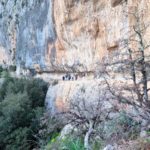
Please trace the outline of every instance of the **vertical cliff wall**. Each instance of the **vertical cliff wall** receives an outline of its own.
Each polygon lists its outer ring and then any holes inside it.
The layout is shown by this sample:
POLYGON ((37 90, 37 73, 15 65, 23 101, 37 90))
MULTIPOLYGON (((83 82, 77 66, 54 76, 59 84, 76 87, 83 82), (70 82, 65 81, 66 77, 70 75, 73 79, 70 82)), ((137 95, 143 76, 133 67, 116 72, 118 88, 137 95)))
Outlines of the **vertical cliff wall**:
POLYGON ((120 42, 123 38, 128 36, 127 31, 130 30, 130 24, 135 22, 129 14, 129 10, 133 10, 137 7, 143 10, 144 21, 148 21, 150 18, 149 14, 147 13, 150 9, 150 2, 147 0, 100 0, 52 0, 1 0, 0 5, 0 64, 16 64, 19 72, 20 72, 20 68, 26 68, 35 69, 41 72, 45 71, 47 72, 51 71, 60 72, 71 72, 94 71, 96 66, 102 59, 105 56, 112 51, 117 50, 120 42))
POLYGON ((53 24, 53 17, 52 15, 53 9, 52 7, 53 5, 51 0, 48 1, 46 0, 36 3, 33 9, 27 10, 20 20, 20 22, 18 26, 17 40, 16 59, 16 63, 22 67, 28 68, 33 67, 38 68, 44 70, 48 70, 53 64, 53 58, 54 60, 56 54, 54 44, 56 36, 55 37, 55 32, 53 24))
POLYGON ((0 64, 6 65, 10 65, 17 64, 18 69, 23 68, 37 68, 43 70, 50 70, 53 63, 53 58, 55 58, 55 49, 54 45, 56 36, 54 27, 53 22, 53 1, 49 0, 32 0, 28 1, 24 0, 4 0, 0 2, 0 64))
POLYGON ((95 64, 99 62, 105 54, 106 56, 109 51, 118 49, 119 44, 119 40, 122 39, 123 34, 121 30, 126 27, 127 28, 128 21, 127 20, 127 15, 124 14, 124 11, 127 11, 127 2, 118 3, 118 6, 114 7, 112 6, 112 2, 109 0, 100 0, 102 1, 95 0, 91 1, 91 0, 82 1, 68 0, 62 0, 61 2, 58 0, 54 0, 54 14, 55 24, 57 36, 56 47, 58 55, 57 59, 58 63, 63 63, 71 67, 77 68, 83 70, 94 70, 95 64))

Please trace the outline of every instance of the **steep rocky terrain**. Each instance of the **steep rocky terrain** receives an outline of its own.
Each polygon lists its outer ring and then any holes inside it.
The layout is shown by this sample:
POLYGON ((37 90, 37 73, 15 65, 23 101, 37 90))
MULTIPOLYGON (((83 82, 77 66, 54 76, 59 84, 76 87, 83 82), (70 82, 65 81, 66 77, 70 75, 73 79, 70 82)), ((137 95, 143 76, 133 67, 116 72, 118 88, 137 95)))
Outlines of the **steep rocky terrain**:
POLYGON ((102 57, 111 51, 118 49, 120 40, 124 37, 129 29, 129 24, 133 22, 133 20, 127 12, 133 9, 137 6, 142 8, 144 17, 148 20, 149 16, 145 14, 149 10, 150 4, 148 0, 137 1, 129 0, 107 0, 109 1, 101 0, 102 1, 96 0, 64 0, 60 1, 56 0, 29 0, 31 1, 23 0, 2 0, 0 4, 0 54, 0 64, 16 64, 18 69, 20 68, 34 68, 39 71, 49 71, 53 72, 66 71, 92 71, 95 69, 95 65, 102 59, 102 57))
POLYGON ((51 1, 43 0, 45 1, 38 0, 40 1, 33 0, 29 1, 23 0, 6 0, 2 1, 1 1, 0 5, 1 23, 0 32, 1 58, 1 63, 7 64, 11 64, 13 63, 17 65, 18 69, 21 67, 22 68, 34 68, 37 63, 40 67, 44 69, 44 68, 48 67, 46 59, 47 55, 46 57, 48 46, 48 42, 53 43, 55 39, 55 35, 52 18, 52 14, 53 10, 52 7, 52 3, 51 1))

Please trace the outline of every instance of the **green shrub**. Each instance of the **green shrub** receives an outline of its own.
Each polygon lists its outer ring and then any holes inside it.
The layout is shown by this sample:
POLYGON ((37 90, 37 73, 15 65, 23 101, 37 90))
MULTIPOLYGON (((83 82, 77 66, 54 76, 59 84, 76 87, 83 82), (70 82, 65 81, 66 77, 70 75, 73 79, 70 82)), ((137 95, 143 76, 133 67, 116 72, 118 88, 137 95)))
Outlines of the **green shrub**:
POLYGON ((28 150, 37 147, 37 140, 35 135, 39 133, 38 132, 40 128, 40 119, 43 115, 44 107, 44 102, 47 90, 47 85, 44 81, 35 79, 30 80, 13 78, 9 77, 11 78, 6 78, 1 88, 0 89, 0 139, 0 149, 3 150, 28 150))
POLYGON ((64 126, 64 124, 62 120, 63 119, 59 117, 59 114, 58 116, 54 116, 49 113, 51 112, 46 112, 41 119, 40 125, 40 129, 38 135, 40 147, 40 149, 44 149, 45 145, 51 141, 53 141, 54 142, 60 134, 61 131, 64 126))
MULTIPOLYGON (((60 138, 60 134, 56 133, 55 136, 51 137, 46 147, 44 148, 47 150, 54 150, 52 149, 61 150, 85 150, 84 147, 84 142, 83 138, 84 139, 82 135, 80 136, 76 136, 72 134, 73 135, 68 135, 68 136, 62 139, 60 138)), ((92 150, 101 150, 104 146, 104 142, 102 140, 98 139, 94 139, 93 141, 90 141, 91 147, 92 150)))
POLYGON ((8 70, 7 69, 2 67, 1 65, 0 68, 0 77, 3 78, 4 78, 9 76, 8 70))
POLYGON ((83 141, 81 138, 77 138, 76 136, 76 138, 72 136, 68 136, 70 137, 66 137, 65 139, 60 139, 59 137, 53 138, 51 140, 46 147, 46 150, 50 150, 54 149, 61 150, 84 150, 84 146, 83 141))
POLYGON ((129 139, 132 140, 136 138, 137 138, 137 137, 140 132, 140 123, 135 121, 136 120, 134 120, 124 112, 120 113, 119 117, 113 120, 109 121, 106 125, 105 129, 106 139, 111 141, 116 140, 116 141, 120 139, 129 140, 129 139))
POLYGON ((62 141, 62 150, 84 150, 84 147, 83 140, 79 138, 67 137, 69 138, 67 138, 63 140, 62 141))
POLYGON ((16 66, 15 65, 11 65, 10 67, 9 65, 9 70, 15 72, 16 70, 16 66))
POLYGON ((10 76, 9 72, 6 70, 4 70, 0 73, 2 79, 3 78, 9 78, 10 76))
POLYGON ((103 141, 100 139, 94 139, 91 143, 92 150, 99 150, 103 149, 104 145, 104 141, 103 141))
POLYGON ((3 67, 1 65, 0 68, 0 74, 3 70, 3 67))

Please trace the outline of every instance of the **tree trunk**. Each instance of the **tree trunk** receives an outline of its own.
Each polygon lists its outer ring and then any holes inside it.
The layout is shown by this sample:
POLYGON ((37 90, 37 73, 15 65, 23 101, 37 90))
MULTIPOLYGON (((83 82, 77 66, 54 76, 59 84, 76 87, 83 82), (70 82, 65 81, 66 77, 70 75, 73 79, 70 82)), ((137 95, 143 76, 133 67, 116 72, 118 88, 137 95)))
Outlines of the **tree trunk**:
POLYGON ((147 81, 148 83, 147 78, 146 64, 145 59, 145 54, 144 50, 145 52, 145 47, 143 42, 142 31, 141 32, 139 28, 138 32, 135 28, 134 30, 138 36, 139 38, 139 46, 140 46, 139 50, 141 54, 141 59, 140 57, 141 61, 140 59, 141 71, 142 77, 143 91, 143 100, 148 103, 148 86, 146 85, 148 85, 147 81))
POLYGON ((140 93, 138 85, 136 79, 136 78, 135 63, 134 65, 135 62, 133 60, 132 53, 133 53, 131 49, 129 47, 128 49, 129 57, 131 70, 131 74, 134 86, 138 99, 138 100, 140 103, 141 105, 142 101, 141 98, 142 98, 140 93))
POLYGON ((90 136, 93 131, 93 124, 94 124, 92 120, 90 120, 89 123, 89 127, 88 131, 87 131, 85 136, 84 139, 84 146, 85 150, 90 150, 90 147, 89 142, 90 136))

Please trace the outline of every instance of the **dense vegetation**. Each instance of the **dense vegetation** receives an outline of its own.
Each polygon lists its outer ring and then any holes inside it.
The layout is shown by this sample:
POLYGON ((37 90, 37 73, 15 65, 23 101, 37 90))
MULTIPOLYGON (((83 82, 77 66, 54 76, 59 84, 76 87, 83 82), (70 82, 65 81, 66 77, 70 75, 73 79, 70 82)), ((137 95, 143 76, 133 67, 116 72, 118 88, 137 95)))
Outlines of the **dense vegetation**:
MULTIPOLYGON (((137 139, 139 135, 140 129, 140 123, 139 123, 135 121, 129 116, 124 112, 120 112, 120 113, 117 118, 104 122, 104 124, 102 123, 97 124, 94 131, 91 136, 89 142, 90 146, 90 150, 102 150, 108 143, 112 144, 117 143, 117 142, 122 140, 127 141, 133 140, 133 141, 137 139)), ((45 144, 47 144, 44 148, 47 150, 85 150, 84 141, 84 135, 86 131, 86 127, 82 128, 79 126, 78 127, 71 130, 68 128, 68 131, 70 130, 70 133, 69 131, 64 137, 63 130, 59 133, 60 132, 56 131, 56 127, 57 127, 58 129, 58 125, 55 121, 55 123, 51 121, 48 125, 48 126, 54 130, 48 135, 49 139, 45 144), (55 128, 53 128, 51 127, 55 127, 55 128)), ((48 129, 46 132, 49 133, 48 129)), ((59 121, 59 125, 61 124, 59 121)))
MULTIPOLYGON (((0 88, 0 150, 30 150, 36 148, 50 150, 54 149, 63 150, 80 150, 84 149, 84 135, 86 131, 85 127, 80 129, 75 133, 69 134, 63 138, 61 136, 61 131, 65 125, 63 121, 62 116, 52 116, 44 111, 44 101, 48 86, 43 80, 38 79, 12 78, 6 70, 2 70, 1 77, 6 77, 2 84, 0 88)), ((107 137, 113 137, 116 141, 119 138, 128 139, 135 139, 139 131, 139 124, 136 124, 131 118, 121 115, 117 120, 113 120, 105 124, 105 131, 102 123, 95 128, 95 132, 91 136, 90 145, 93 150, 97 150, 103 147, 107 141, 112 140, 107 137), (118 137, 116 140, 114 137, 118 137)))
POLYGON ((3 83, 0 89, 0 149, 3 150, 29 150, 33 148, 38 146, 38 140, 36 135, 38 134, 40 127, 40 118, 42 117, 44 109, 44 101, 48 86, 46 85, 48 84, 43 81, 38 79, 22 79, 7 77, 3 83))

